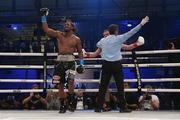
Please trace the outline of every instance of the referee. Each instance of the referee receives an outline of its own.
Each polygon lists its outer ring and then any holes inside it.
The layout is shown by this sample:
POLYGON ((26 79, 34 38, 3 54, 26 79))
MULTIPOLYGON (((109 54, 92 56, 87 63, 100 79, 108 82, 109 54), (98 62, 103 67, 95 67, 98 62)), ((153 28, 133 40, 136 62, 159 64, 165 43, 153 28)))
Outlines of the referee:
POLYGON ((95 112, 101 112, 104 101, 105 94, 111 77, 113 75, 115 80, 118 91, 118 96, 117 96, 120 102, 119 106, 120 108, 119 112, 131 112, 126 106, 126 101, 124 96, 124 92, 123 77, 122 66, 121 62, 122 56, 120 51, 121 47, 120 47, 123 43, 140 30, 142 26, 143 26, 149 21, 149 17, 147 15, 146 17, 142 19, 141 23, 134 28, 128 32, 124 34, 120 35, 118 35, 119 30, 119 26, 115 24, 111 24, 108 28, 110 34, 108 37, 104 38, 103 38, 97 43, 97 47, 101 49, 101 56, 103 60, 102 67, 102 71, 100 84, 99 88, 98 99, 97 104, 95 108, 95 112))

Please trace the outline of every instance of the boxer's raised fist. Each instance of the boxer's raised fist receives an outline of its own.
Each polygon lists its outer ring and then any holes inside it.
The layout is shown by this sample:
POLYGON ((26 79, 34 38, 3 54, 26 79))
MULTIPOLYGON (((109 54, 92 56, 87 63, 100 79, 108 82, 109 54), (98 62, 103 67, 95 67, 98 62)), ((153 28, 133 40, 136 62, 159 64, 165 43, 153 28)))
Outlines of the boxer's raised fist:
POLYGON ((40 15, 43 16, 48 16, 49 12, 49 9, 47 8, 41 8, 40 11, 40 15))

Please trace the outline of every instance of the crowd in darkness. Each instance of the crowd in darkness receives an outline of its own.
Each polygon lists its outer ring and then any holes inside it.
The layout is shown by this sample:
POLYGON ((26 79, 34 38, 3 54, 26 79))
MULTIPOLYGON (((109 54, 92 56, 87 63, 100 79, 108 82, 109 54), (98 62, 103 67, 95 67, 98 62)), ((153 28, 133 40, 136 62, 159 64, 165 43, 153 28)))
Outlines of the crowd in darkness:
POLYGON ((0 45, 0 52, 32 52, 34 53, 43 52, 42 49, 44 49, 48 52, 56 52, 56 40, 52 39, 45 41, 44 42, 39 40, 35 40, 32 38, 31 40, 27 40, 20 38, 18 39, 20 40, 13 41, 11 42, 7 40, 3 37, 1 37, 0 42, 1 40, 0 45))
MULTIPOLYGON (((58 110, 59 108, 59 98, 58 93, 50 91, 46 92, 48 93, 17 93, 1 94, 0 101, 0 110, 4 110, 11 109, 20 110, 24 109, 29 110, 36 110, 40 109, 49 110, 58 110)), ((139 97, 139 93, 126 93, 125 96, 127 100, 127 105, 130 109, 135 110, 160 110, 175 109, 171 102, 172 102, 170 94, 166 94, 160 93, 156 94, 150 92, 146 93, 142 93, 139 97), (166 101, 163 100, 166 99, 166 101)), ((87 92, 79 91, 77 92, 76 93, 76 103, 77 109, 82 109, 86 110, 90 109, 94 109, 95 105, 97 101, 97 93, 91 92, 87 92), (81 102, 81 104, 78 103, 81 102)), ((116 92, 112 92, 108 91, 106 92, 105 101, 103 107, 104 111, 116 110, 119 109, 118 106, 119 101, 116 96, 116 92)), ((32 89, 39 89, 39 84, 33 84, 32 89)), ((125 84, 125 88, 128 88, 129 86, 126 82, 125 84)), ((56 84, 53 88, 53 90, 57 88, 56 84)))

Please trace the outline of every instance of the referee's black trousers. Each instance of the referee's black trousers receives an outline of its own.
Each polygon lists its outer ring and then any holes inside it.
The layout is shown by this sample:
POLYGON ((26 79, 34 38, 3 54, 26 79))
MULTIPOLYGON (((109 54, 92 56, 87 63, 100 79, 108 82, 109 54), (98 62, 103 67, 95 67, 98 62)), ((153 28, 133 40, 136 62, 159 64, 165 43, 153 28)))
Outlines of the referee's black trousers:
POLYGON ((116 84, 117 90, 118 90, 117 94, 118 100, 120 104, 119 104, 121 109, 124 109, 125 107, 126 102, 125 101, 124 92, 123 75, 122 66, 121 61, 112 61, 114 62, 107 61, 103 61, 102 66, 102 70, 101 79, 99 87, 98 99, 96 108, 102 109, 103 104, 104 102, 106 90, 108 89, 108 85, 110 81, 112 75, 114 77, 116 84))

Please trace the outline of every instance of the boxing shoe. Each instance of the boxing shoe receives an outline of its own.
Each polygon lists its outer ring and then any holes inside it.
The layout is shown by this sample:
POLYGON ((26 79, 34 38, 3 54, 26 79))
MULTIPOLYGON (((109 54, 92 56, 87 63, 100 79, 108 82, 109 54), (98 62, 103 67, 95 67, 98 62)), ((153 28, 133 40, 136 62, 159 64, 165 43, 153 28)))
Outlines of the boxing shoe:
POLYGON ((59 113, 65 113, 66 111, 65 99, 64 98, 60 98, 59 100, 60 102, 59 113))
POLYGON ((73 94, 69 94, 68 99, 68 104, 69 102, 68 107, 69 111, 74 112, 76 108, 77 101, 77 97, 76 97, 75 93, 71 93, 73 94))

